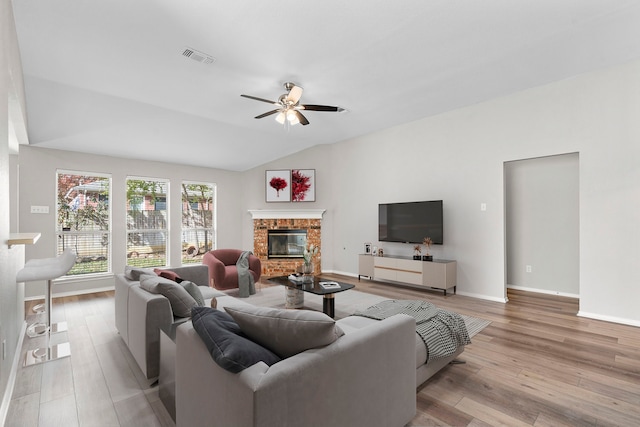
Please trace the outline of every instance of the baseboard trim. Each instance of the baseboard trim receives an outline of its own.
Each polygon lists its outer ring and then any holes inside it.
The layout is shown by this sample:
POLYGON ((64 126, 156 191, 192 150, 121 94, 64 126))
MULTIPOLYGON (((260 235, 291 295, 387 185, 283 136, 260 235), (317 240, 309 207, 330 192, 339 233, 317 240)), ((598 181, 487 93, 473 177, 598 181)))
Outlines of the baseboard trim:
POLYGON ((19 333, 19 337, 16 348, 13 361, 6 388, 3 395, 2 403, 0 406, 0 425, 5 425, 14 389, 17 376, 17 371, 21 363, 22 350, 24 338, 26 332, 27 324, 24 320, 21 329, 19 333))
POLYGON ((603 315, 581 311, 577 312, 577 316, 587 318, 609 322, 614 323, 622 324, 636 327, 640 327, 640 321, 629 319, 603 315))
MULTIPOLYGON (((54 298, 71 296, 80 295, 90 294, 100 292, 112 291, 116 288, 113 286, 106 286, 108 287, 95 288, 72 291, 61 292, 57 293, 53 293, 52 297, 54 298)), ((25 301, 41 300, 45 298, 44 294, 39 296, 33 296, 25 297, 25 301)))
POLYGON ((507 285, 507 288, 510 289, 518 290, 535 293, 560 296, 574 298, 579 299, 579 294, 568 293, 556 291, 539 289, 537 288, 532 288, 520 286, 511 285, 507 285))
MULTIPOLYGON (((477 294, 460 291, 459 285, 455 294, 470 297, 478 299, 504 303, 508 302, 508 298, 502 298, 489 296, 481 294, 477 294)), ((347 272, 331 270, 327 270, 322 273, 333 274, 338 274, 357 278, 359 275, 347 272)), ((402 283, 397 283, 378 280, 378 282, 392 285, 397 284, 402 285, 402 283)), ((414 289, 420 289, 420 286, 411 286, 413 285, 405 285, 414 289)), ((430 290, 429 288, 425 290, 430 290)))

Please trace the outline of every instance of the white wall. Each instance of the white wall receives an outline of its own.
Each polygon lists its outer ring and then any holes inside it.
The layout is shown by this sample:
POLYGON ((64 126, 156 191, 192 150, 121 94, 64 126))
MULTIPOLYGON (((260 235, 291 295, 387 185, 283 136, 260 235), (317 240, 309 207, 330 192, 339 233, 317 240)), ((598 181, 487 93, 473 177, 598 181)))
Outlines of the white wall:
MULTIPOLYGON (((357 256, 366 241, 375 242, 377 237, 377 203, 384 202, 443 199, 445 212, 445 245, 433 248, 435 257, 458 260, 458 293, 505 301, 505 218, 503 164, 508 161, 576 152, 580 157, 580 315, 640 325, 640 310, 636 307, 640 297, 640 270, 634 267, 640 258, 640 223, 637 218, 640 201, 640 62, 636 61, 625 65, 583 75, 329 146, 316 147, 246 173, 245 178, 257 188, 246 208, 264 207, 264 169, 281 168, 315 168, 318 181, 316 206, 328 209, 323 227, 323 269, 357 274, 357 256), (480 203, 487 203, 487 211, 480 211, 480 203)), ((384 244, 385 253, 411 255, 411 245, 384 244)), ((245 221, 245 245, 251 236, 250 221, 245 221)))
MULTIPOLYGON (((19 157, 20 191, 19 209, 20 213, 20 232, 42 232, 42 237, 37 244, 27 249, 27 259, 56 257, 56 173, 57 169, 111 174, 112 182, 111 204, 112 208, 112 272, 123 272, 126 262, 126 177, 133 176, 168 179, 170 188, 169 200, 181 200, 181 181, 211 182, 217 185, 218 227, 217 243, 219 247, 239 247, 242 243, 241 199, 242 187, 239 173, 212 169, 126 159, 26 146, 21 148, 19 157), (49 214, 30 214, 31 205, 49 206, 49 214)), ((169 221, 170 239, 169 265, 174 266, 181 264, 181 203, 170 203, 169 221)), ((112 287, 114 278, 110 276, 95 280, 71 279, 56 286, 54 294, 63 294, 112 287)), ((27 284, 26 297, 43 295, 45 291, 44 282, 27 284)))
MULTIPOLYGON (((240 174, 212 170, 29 148, 20 154, 20 231, 53 230, 53 219, 25 213, 30 205, 54 205, 55 168, 88 170, 114 173, 114 189, 123 186, 126 173, 175 179, 208 180, 218 183, 220 246, 240 246, 251 250, 253 229, 248 209, 325 208, 322 235, 323 243, 322 270, 357 274, 357 254, 362 252, 364 242, 377 242, 377 204, 383 202, 443 199, 445 212, 445 245, 433 249, 435 257, 458 260, 458 293, 499 301, 505 301, 505 247, 504 162, 567 153, 580 153, 580 313, 587 316, 640 325, 640 312, 636 307, 640 297, 640 270, 633 268, 639 258, 640 226, 636 216, 640 208, 640 120, 640 61, 584 75, 335 144, 315 147, 240 174), (283 205, 265 202, 265 169, 316 169, 316 202, 283 205), (480 203, 487 203, 487 211, 480 211, 480 203)), ((28 257, 53 256, 55 237, 43 235, 44 241, 28 257)), ((412 245, 384 244, 385 253, 411 255, 412 245)), ((114 246, 124 247, 124 228, 114 225, 114 246)), ((124 253, 114 265, 115 272, 124 266, 124 253)), ((123 205, 124 195, 114 196, 114 206, 123 205)))
POLYGON ((12 231, 11 226, 15 220, 9 201, 14 201, 16 197, 13 185, 14 181, 12 174, 15 170, 10 160, 10 122, 14 132, 24 134, 24 90, 22 84, 22 68, 19 55, 11 2, 10 0, 0 0, 0 192, 3 196, 3 201, 0 205, 0 342, 6 343, 6 355, 0 355, 0 424, 3 424, 8 408, 15 372, 13 363, 17 356, 20 333, 24 324, 24 308, 23 301, 24 289, 16 284, 16 273, 24 264, 24 245, 8 247, 7 242, 12 231))
POLYGON ((507 282, 510 287, 575 297, 579 296, 579 155, 575 153, 570 154, 508 162, 505 165, 506 243, 507 259, 507 282), (528 265, 531 271, 525 270, 528 265))

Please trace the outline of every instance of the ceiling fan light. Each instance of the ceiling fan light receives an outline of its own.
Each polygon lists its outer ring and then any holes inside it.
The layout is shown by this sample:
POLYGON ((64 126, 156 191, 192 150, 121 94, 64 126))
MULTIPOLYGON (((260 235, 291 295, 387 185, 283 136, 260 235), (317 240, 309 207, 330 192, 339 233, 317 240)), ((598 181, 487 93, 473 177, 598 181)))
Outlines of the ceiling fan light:
POLYGON ((285 123, 286 116, 284 112, 281 111, 275 118, 275 119, 278 123, 283 124, 285 123))
POLYGON ((288 120, 290 124, 294 125, 299 123, 299 120, 297 116, 293 110, 288 110, 286 114, 287 120, 288 120))

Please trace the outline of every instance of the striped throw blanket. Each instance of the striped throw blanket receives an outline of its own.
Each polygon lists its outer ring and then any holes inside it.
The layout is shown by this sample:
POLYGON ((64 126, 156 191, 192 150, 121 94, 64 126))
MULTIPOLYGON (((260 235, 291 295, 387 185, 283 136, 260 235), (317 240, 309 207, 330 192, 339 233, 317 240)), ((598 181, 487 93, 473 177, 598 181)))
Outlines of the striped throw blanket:
POLYGON ((466 326, 462 317, 458 314, 441 309, 426 301, 414 300, 385 300, 363 311, 358 311, 354 315, 380 320, 399 314, 406 314, 416 319, 416 331, 424 341, 427 349, 427 362, 452 355, 460 347, 471 343, 466 326))

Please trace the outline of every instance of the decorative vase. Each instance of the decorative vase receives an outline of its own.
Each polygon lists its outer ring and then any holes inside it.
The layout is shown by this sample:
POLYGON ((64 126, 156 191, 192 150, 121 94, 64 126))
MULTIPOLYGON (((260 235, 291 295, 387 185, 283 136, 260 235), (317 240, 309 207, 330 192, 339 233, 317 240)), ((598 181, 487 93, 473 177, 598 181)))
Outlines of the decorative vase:
POLYGON ((433 256, 431 255, 426 255, 422 257, 422 260, 425 261, 433 261, 433 256))
POLYGON ((413 258, 415 260, 421 260, 422 258, 422 256, 420 255, 414 255, 413 258))
POLYGON ((312 263, 307 263, 305 262, 302 267, 303 278, 302 282, 307 284, 312 283, 313 283, 313 278, 314 268, 312 263))

